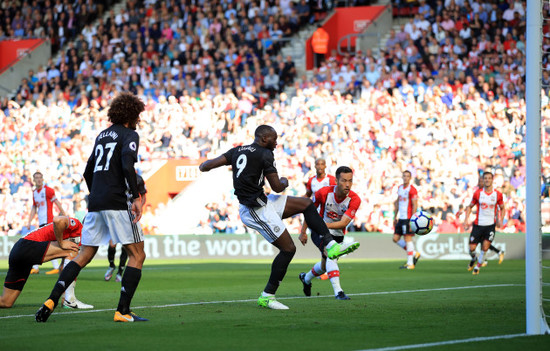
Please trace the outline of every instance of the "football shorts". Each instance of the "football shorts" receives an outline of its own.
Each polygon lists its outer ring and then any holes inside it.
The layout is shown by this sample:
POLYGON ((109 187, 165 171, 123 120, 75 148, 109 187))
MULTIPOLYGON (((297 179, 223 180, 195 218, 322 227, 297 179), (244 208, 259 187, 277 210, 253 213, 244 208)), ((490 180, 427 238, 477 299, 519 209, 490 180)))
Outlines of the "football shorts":
POLYGON ((403 235, 410 234, 409 221, 408 219, 399 219, 395 227, 394 233, 396 234, 403 235))
POLYGON ((271 243, 278 239, 281 234, 287 229, 282 219, 287 199, 287 195, 279 195, 269 194, 266 206, 252 208, 241 204, 239 208, 239 213, 242 221, 246 226, 259 232, 267 241, 271 243))
POLYGON ((22 291, 27 279, 34 264, 42 264, 45 255, 50 244, 50 241, 38 242, 24 239, 20 239, 15 244, 10 252, 9 259, 9 267, 4 284, 5 287, 10 289, 22 291))
POLYGON ((474 223, 470 237, 470 243, 474 243, 476 244, 481 243, 485 240, 487 240, 491 242, 494 240, 496 227, 493 223, 493 225, 483 226, 475 225, 474 223))
POLYGON ((103 210, 95 212, 89 212, 84 219, 81 241, 82 245, 91 246, 96 246, 107 245, 110 239, 115 243, 120 243, 124 245, 129 244, 142 242, 144 238, 140 223, 132 223, 134 217, 130 210, 103 210))

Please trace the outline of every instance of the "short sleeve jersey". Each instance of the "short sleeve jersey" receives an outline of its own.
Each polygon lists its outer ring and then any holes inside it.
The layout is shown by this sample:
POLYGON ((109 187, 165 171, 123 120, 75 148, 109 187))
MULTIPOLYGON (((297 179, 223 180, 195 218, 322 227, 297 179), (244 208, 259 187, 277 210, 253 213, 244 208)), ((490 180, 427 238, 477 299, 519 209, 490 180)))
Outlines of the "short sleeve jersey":
POLYGON ((136 163, 138 156, 139 136, 136 131, 120 125, 115 124, 101 132, 96 138, 92 154, 89 158, 87 168, 91 167, 93 174, 92 188, 90 191, 88 209, 91 212, 105 210, 125 210, 129 208, 133 197, 130 193, 130 188, 123 171, 122 159, 124 155, 130 155, 136 163))
POLYGON ((399 219, 404 219, 408 220, 412 216, 413 204, 413 200, 417 198, 418 194, 416 188, 411 184, 405 188, 402 183, 398 188, 398 205, 399 219))
POLYGON ((336 179, 334 176, 330 175, 326 175, 326 176, 320 179, 315 176, 311 177, 306 184, 306 189, 310 191, 314 194, 319 190, 324 187, 334 185, 336 185, 336 179))
MULTIPOLYGON (((23 238, 26 240, 41 242, 48 241, 55 241, 57 240, 55 236, 53 226, 53 222, 43 227, 37 229, 31 232, 23 238)), ((81 222, 75 218, 69 218, 69 225, 67 229, 63 233, 63 239, 75 238, 81 236, 82 226, 81 222)))
MULTIPOLYGON (((329 187, 324 187, 315 193, 314 198, 314 204, 319 210, 320 215, 326 223, 330 223, 340 221, 345 214, 352 219, 354 219, 357 211, 361 203, 360 197, 351 190, 346 197, 340 201, 337 200, 335 193, 336 186, 327 186, 329 187)), ((329 229, 330 233, 335 236, 341 236, 345 235, 345 229, 329 229)))
POLYGON ((44 186, 40 189, 35 189, 33 192, 33 204, 37 210, 39 225, 42 226, 53 221, 53 202, 56 200, 55 191, 51 188, 47 186, 44 186))
POLYGON ((503 194, 496 190, 494 190, 490 193, 488 193, 483 189, 479 189, 474 192, 472 199, 471 205, 477 205, 478 209, 474 223, 474 224, 482 226, 494 225, 496 222, 497 206, 503 206, 503 194))
POLYGON ((267 205, 267 199, 263 187, 265 183, 265 176, 268 174, 277 173, 273 152, 253 142, 251 145, 241 146, 230 149, 224 155, 232 167, 233 179, 233 185, 235 190, 235 194, 241 204, 250 207, 259 207, 267 205))

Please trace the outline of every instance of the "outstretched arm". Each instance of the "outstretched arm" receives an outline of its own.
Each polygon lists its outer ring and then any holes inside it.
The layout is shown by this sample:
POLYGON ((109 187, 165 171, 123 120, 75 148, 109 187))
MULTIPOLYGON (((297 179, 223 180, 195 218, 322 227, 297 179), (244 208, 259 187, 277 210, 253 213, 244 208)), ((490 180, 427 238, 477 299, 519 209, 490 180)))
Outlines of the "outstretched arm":
POLYGON ((222 166, 229 165, 228 161, 224 154, 218 157, 204 162, 200 165, 199 166, 199 170, 202 172, 207 172, 211 170, 222 166))

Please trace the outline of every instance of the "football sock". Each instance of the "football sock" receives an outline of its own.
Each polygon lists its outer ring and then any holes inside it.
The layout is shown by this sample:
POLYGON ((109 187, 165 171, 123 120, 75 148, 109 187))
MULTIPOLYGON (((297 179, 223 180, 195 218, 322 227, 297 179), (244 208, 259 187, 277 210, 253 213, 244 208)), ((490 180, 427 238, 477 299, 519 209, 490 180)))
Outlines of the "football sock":
POLYGON ((39 270, 39 265, 33 265, 32 268, 38 270, 39 270))
POLYGON ((317 262, 309 272, 307 272, 304 281, 309 284, 311 281, 313 279, 325 273, 325 272, 322 268, 322 262, 317 262))
POLYGON ((128 255, 125 248, 123 246, 120 257, 119 264, 118 274, 122 274, 122 273, 124 270, 128 257, 128 255))
POLYGON ((498 255, 500 252, 500 250, 491 244, 490 248, 489 249, 497 253, 498 255))
POLYGON ((108 248, 108 252, 107 256, 109 264, 110 267, 115 268, 114 259, 116 252, 116 246, 110 246, 109 244, 108 248))
POLYGON ((56 307, 61 296, 69 286, 76 278, 80 272, 81 268, 76 262, 70 261, 62 271, 49 297, 54 303, 56 307))
POLYGON ((414 243, 411 241, 407 242, 406 242, 407 260, 407 265, 413 265, 414 252, 415 248, 414 243))
POLYGON ((128 267, 125 271, 122 279, 121 286, 122 284, 119 303, 117 309, 121 314, 129 314, 130 310, 130 304, 138 285, 141 278, 142 273, 141 269, 133 267, 128 267))
POLYGON ((478 266, 481 266, 484 260, 484 257, 486 253, 486 251, 481 251, 481 252, 478 258, 478 266))
POLYGON ((323 246, 329 247, 329 243, 334 240, 328 229, 323 219, 322 219, 313 203, 312 203, 304 210, 303 214, 308 227, 313 231, 323 236, 323 246))
POLYGON ((55 259, 51 261, 52 263, 53 268, 55 269, 59 269, 60 265, 59 259, 55 259))
POLYGON ((395 243, 399 246, 405 250, 406 250, 406 243, 404 239, 402 238, 400 239, 395 243))
POLYGON ((264 290, 264 292, 271 294, 275 294, 281 281, 282 281, 287 271, 287 269, 295 253, 296 252, 280 251, 273 261, 272 265, 271 274, 269 278, 268 282, 264 290))
POLYGON ((66 290, 65 293, 65 300, 69 302, 71 302, 74 300, 75 296, 74 292, 76 281, 73 281, 66 290))
POLYGON ((340 273, 337 261, 329 259, 328 258, 326 264, 327 272, 328 276, 332 285, 335 295, 337 295, 342 289, 340 285, 340 273))

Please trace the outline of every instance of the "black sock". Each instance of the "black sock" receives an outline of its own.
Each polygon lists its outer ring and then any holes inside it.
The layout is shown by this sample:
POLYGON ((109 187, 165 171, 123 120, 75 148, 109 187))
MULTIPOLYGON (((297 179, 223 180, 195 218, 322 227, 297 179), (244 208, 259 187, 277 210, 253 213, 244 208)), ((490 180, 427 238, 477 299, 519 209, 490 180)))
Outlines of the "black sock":
POLYGON ((470 251, 471 261, 472 262, 474 262, 476 259, 476 255, 475 251, 470 251))
POLYGON ((121 314, 128 314, 130 311, 130 304, 138 285, 141 278, 142 270, 134 267, 128 267, 125 271, 122 280, 122 285, 120 298, 119 303, 117 309, 121 314))
POLYGON ((287 269, 295 253, 295 252, 280 251, 273 261, 272 265, 271 274, 268 282, 264 290, 264 292, 271 294, 275 294, 278 288, 280 283, 283 279, 287 271, 287 269))
POLYGON ((490 249, 491 250, 497 253, 498 255, 500 252, 500 250, 491 244, 490 249))
POLYGON ((111 246, 109 245, 108 249, 108 253, 107 257, 109 262, 109 266, 112 268, 116 267, 115 266, 114 262, 114 258, 116 253, 116 246, 111 246))
POLYGON ((312 202, 306 209, 303 213, 306 222, 308 227, 313 231, 323 236, 323 241, 322 246, 325 247, 333 238, 328 229, 326 224, 317 211, 317 210, 312 202))
POLYGON ((125 248, 123 246, 122 248, 121 254, 120 256, 118 273, 121 274, 124 270, 128 257, 128 255, 125 248))
POLYGON ((62 271, 49 297, 54 303, 56 307, 61 296, 72 282, 76 279, 81 269, 81 268, 76 262, 70 261, 65 267, 62 271))

